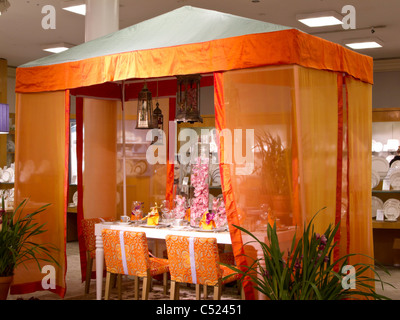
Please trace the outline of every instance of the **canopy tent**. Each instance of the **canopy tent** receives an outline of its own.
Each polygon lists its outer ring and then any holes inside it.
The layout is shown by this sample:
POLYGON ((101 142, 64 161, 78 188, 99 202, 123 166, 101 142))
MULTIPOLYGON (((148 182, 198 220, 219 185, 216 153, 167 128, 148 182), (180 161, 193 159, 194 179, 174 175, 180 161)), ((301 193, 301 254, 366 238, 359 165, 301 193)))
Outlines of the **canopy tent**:
MULTIPOLYGON (((118 154, 119 132, 127 133, 117 125, 132 108, 145 79, 154 94, 159 86, 159 98, 165 102, 163 112, 168 120, 174 120, 176 84, 175 75, 203 74, 202 87, 214 85, 215 109, 215 125, 220 135, 219 149, 222 190, 227 212, 236 264, 246 265, 243 245, 247 240, 233 225, 241 224, 265 240, 261 207, 269 206, 269 218, 282 223, 280 233, 283 244, 293 233, 293 226, 300 226, 323 207, 327 207, 325 214, 317 219, 317 229, 322 231, 327 224, 342 222, 337 238, 340 244, 336 257, 349 251, 373 256, 370 190, 371 92, 373 80, 372 59, 295 29, 212 11, 187 6, 70 49, 65 52, 40 59, 17 68, 16 155, 15 202, 29 197, 31 206, 49 202, 54 204, 42 218, 50 229, 42 238, 60 247, 56 294, 65 295, 65 236, 68 193, 69 127, 71 99, 76 101, 78 145, 78 218, 117 216, 122 213, 118 200, 120 185, 118 154), (229 137, 224 132, 236 129, 253 129, 258 139, 267 132, 279 137, 285 150, 281 159, 283 174, 278 181, 287 181, 283 195, 290 207, 282 211, 272 205, 272 182, 263 173, 273 170, 272 163, 262 158, 260 150, 254 152, 254 170, 248 174, 240 172, 238 163, 226 161, 229 137)), ((146 197, 150 201, 162 196, 172 199, 173 163, 151 169, 147 177, 134 177, 130 182, 135 197, 146 197)), ((19 269, 16 273, 12 293, 24 293, 41 290, 42 274, 19 269)), ((246 285, 246 297, 253 300, 255 293, 246 285)), ((127 189, 125 184, 122 192, 125 202, 127 189)))

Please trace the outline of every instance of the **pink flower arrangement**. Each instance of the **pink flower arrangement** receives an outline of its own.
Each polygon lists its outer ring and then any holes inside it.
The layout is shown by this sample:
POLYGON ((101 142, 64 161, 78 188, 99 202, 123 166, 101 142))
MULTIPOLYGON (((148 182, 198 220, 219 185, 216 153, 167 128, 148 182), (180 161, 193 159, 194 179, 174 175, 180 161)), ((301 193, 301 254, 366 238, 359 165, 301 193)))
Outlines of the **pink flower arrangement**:
POLYGON ((191 225, 194 226, 197 222, 208 210, 208 199, 209 195, 208 182, 208 175, 209 159, 203 159, 198 157, 195 163, 192 168, 191 182, 194 189, 194 197, 191 204, 191 225))
POLYGON ((177 219, 184 219, 184 218, 186 214, 186 198, 178 195, 175 199, 175 207, 174 212, 176 220, 177 219))
POLYGON ((216 225, 216 229, 222 227, 227 224, 227 219, 226 210, 224 202, 222 198, 216 198, 214 199, 213 200, 213 205, 212 209, 213 215, 213 219, 216 225))

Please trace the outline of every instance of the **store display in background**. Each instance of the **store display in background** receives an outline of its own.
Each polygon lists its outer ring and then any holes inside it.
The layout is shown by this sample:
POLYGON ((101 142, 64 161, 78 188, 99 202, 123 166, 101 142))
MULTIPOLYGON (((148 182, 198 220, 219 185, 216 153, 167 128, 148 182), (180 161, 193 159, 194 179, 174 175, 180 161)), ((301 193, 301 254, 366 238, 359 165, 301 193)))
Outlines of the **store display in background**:
POLYGON ((14 183, 14 173, 15 165, 14 163, 9 167, 7 167, 7 166, 2 169, 0 167, 0 183, 14 183))
POLYGON ((2 208, 1 200, 0 203, 0 208, 6 210, 13 210, 14 208, 14 188, 11 189, 1 190, 0 191, 0 198, 3 198, 4 196, 4 204, 5 208, 2 208))

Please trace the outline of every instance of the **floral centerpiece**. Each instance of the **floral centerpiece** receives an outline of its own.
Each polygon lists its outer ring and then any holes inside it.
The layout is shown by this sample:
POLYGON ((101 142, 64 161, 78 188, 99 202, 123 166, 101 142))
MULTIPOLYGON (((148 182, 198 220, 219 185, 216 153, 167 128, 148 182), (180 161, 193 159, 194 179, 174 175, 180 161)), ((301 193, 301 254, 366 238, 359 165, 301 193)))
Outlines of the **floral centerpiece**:
MULTIPOLYGON (((251 264, 240 269, 234 266, 223 264, 243 275, 242 279, 252 282, 254 288, 271 300, 340 300, 360 298, 379 299, 389 299, 375 292, 375 283, 385 284, 394 287, 390 284, 382 281, 376 270, 378 266, 374 260, 372 264, 358 263, 353 265, 355 272, 353 278, 345 279, 344 271, 349 265, 349 258, 357 254, 351 254, 345 255, 334 261, 333 253, 337 243, 333 241, 340 224, 333 228, 331 224, 322 235, 315 233, 313 222, 314 216, 310 223, 305 227, 301 238, 297 239, 295 234, 293 238, 291 247, 287 253, 282 252, 279 243, 276 224, 267 226, 267 243, 262 242, 250 232, 240 226, 234 226, 254 239, 246 244, 255 243, 260 244, 264 257, 254 259, 251 264), (372 278, 365 275, 365 271, 370 271, 376 276, 372 278)), ((390 274, 387 270, 381 267, 385 273, 390 274)))
POLYGON ((175 199, 174 218, 177 219, 184 219, 186 215, 186 197, 178 195, 175 199))
POLYGON ((209 201, 208 202, 209 195, 208 176, 209 162, 209 158, 204 158, 198 157, 195 163, 192 168, 191 182, 194 189, 194 197, 191 204, 191 226, 199 226, 200 221, 204 214, 208 213, 208 209, 209 201))
POLYGON ((212 209, 213 215, 212 219, 215 221, 216 225, 217 228, 221 228, 227 224, 227 218, 225 204, 222 198, 214 198, 213 201, 213 205, 212 209))

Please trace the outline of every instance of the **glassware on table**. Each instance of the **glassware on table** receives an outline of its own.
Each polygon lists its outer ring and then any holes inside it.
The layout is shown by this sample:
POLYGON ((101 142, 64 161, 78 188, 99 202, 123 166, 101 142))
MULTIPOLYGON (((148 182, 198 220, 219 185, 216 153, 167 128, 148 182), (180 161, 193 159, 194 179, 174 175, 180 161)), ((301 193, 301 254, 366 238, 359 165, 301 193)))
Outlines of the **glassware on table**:
POLYGON ((168 200, 163 200, 161 204, 161 209, 163 221, 168 223, 171 222, 172 214, 171 206, 170 205, 170 201, 168 200))
POLYGON ((178 195, 174 200, 175 204, 174 208, 172 211, 172 219, 184 219, 186 214, 187 205, 187 201, 185 196, 178 195))
POLYGON ((143 202, 137 201, 133 201, 132 203, 131 210, 132 220, 136 221, 136 222, 140 221, 143 217, 143 209, 142 211, 143 202))

